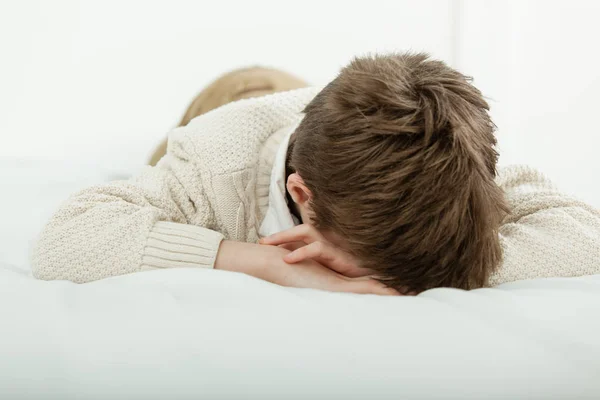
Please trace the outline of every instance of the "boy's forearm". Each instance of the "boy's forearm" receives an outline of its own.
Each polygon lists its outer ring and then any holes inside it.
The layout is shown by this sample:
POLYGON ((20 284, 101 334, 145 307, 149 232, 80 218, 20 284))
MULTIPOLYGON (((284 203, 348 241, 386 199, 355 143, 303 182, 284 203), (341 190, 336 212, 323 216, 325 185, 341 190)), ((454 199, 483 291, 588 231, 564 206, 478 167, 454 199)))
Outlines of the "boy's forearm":
POLYGON ((219 248, 214 268, 224 270, 243 273, 265 280, 269 280, 269 268, 271 268, 275 257, 282 258, 286 250, 272 246, 266 246, 250 243, 239 242, 227 240, 223 240, 219 248))

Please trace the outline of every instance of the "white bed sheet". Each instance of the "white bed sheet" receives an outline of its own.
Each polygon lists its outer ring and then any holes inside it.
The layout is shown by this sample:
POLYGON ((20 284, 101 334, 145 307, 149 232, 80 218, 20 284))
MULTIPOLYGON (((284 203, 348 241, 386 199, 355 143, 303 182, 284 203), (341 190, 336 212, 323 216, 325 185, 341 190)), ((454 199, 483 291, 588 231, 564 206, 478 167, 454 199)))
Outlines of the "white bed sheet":
POLYGON ((0 256, 0 399, 48 398, 53 399, 296 399, 432 399, 437 398, 482 399, 600 398, 600 276, 526 281, 468 292, 449 289, 430 290, 416 297, 386 297, 353 295, 280 287, 241 274, 195 269, 151 271, 85 284, 35 281, 29 274, 26 256, 34 237, 57 204, 75 189, 120 175, 78 170, 80 177, 72 180, 73 170, 43 167, 42 171, 30 166, 1 174, 9 195, 1 199, 4 224, 0 232, 3 247, 0 256), (57 185, 57 176, 66 179, 57 185))
POLYGON ((498 289, 466 291, 447 289, 430 290, 419 296, 401 298, 327 293, 314 290, 282 288, 241 274, 191 269, 146 272, 80 285, 64 282, 40 282, 22 273, 0 268, 0 398, 101 399, 371 399, 426 399, 445 398, 468 399, 595 399, 600 398, 600 277, 538 280, 505 285, 498 289))

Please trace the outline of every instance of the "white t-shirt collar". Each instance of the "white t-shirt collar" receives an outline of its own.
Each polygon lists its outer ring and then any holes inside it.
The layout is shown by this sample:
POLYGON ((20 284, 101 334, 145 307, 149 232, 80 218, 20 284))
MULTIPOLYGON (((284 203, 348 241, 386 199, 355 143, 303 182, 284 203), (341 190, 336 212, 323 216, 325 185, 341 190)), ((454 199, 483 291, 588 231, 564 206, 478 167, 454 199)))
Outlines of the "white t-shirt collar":
POLYGON ((269 189, 269 203, 267 211, 259 229, 259 235, 263 237, 285 230, 289 229, 299 224, 298 220, 290 211, 287 203, 286 192, 286 158, 290 139, 297 126, 295 123, 294 125, 284 128, 286 131, 279 146, 274 159, 269 189))

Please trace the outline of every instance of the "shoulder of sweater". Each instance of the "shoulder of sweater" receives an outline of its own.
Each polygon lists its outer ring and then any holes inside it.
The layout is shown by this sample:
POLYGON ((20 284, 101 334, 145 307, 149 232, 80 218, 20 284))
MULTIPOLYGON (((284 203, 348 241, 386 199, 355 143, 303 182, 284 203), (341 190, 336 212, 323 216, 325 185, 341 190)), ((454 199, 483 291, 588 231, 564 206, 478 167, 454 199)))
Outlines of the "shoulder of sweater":
MULTIPOLYGON (((198 164, 200 169, 209 170, 214 174, 222 174, 256 167, 268 138, 283 128, 297 123, 301 120, 303 109, 320 90, 316 87, 309 87, 260 97, 240 100, 218 108, 195 118, 186 126, 173 129, 169 134, 169 150, 181 150, 198 164)), ((276 143, 271 143, 270 149, 274 151, 276 143)))
POLYGON ((505 192, 510 193, 514 191, 522 192, 531 192, 540 190, 555 191, 556 187, 549 178, 540 171, 530 166, 524 165, 512 165, 498 168, 498 173, 496 178, 496 182, 505 192))
POLYGON ((576 208, 595 218, 600 217, 600 212, 592 206, 577 198, 561 191, 555 185, 547 176, 540 171, 529 166, 523 165, 512 165, 498 169, 498 175, 495 182, 503 189, 511 211, 511 214, 506 217, 503 223, 516 222, 521 218, 545 210, 563 208, 565 207, 576 208))

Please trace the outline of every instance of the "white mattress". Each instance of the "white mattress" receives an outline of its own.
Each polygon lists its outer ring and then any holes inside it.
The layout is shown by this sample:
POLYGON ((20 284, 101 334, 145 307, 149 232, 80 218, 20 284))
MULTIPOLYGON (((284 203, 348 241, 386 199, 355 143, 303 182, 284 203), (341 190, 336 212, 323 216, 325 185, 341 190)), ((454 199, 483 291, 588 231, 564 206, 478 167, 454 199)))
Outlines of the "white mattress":
POLYGON ((42 282, 30 278, 26 254, 43 222, 62 199, 80 187, 120 175, 113 172, 56 166, 5 163, 0 175, 4 195, 0 200, 2 214, 0 268, 0 398, 103 399, 370 399, 429 399, 440 398, 477 399, 600 398, 600 276, 526 281, 471 292, 449 289, 434 289, 415 297, 383 297, 334 293, 280 287, 240 274, 218 271, 187 269, 144 272, 81 285, 64 282, 42 282))

